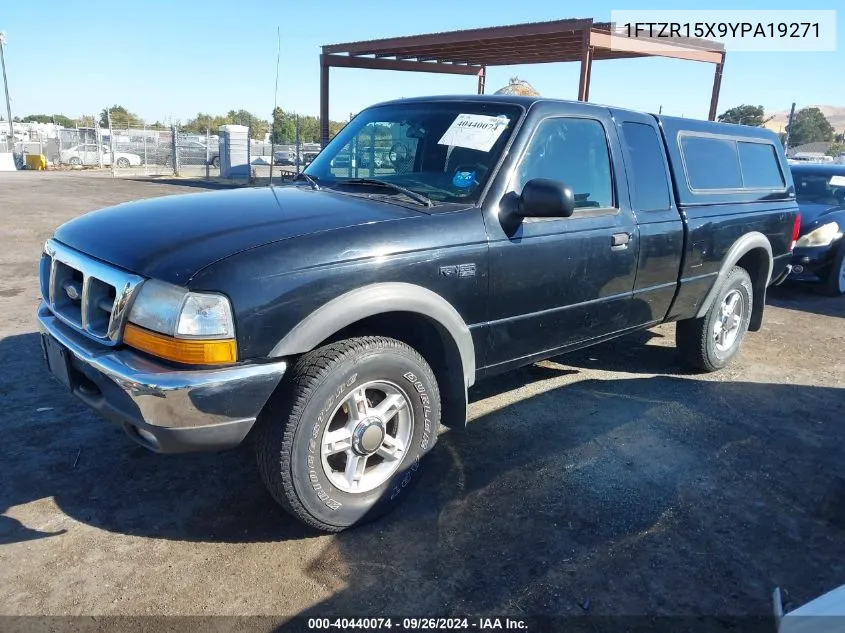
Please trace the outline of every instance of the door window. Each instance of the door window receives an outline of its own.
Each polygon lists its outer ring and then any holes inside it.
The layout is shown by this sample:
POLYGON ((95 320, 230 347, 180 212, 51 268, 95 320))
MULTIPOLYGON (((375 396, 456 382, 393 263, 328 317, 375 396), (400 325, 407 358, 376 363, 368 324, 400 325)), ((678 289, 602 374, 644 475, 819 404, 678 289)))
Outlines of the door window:
POLYGON ((657 211, 671 208, 670 190, 665 168, 665 160, 656 131, 653 127, 645 124, 624 121, 620 127, 622 144, 626 151, 626 169, 629 174, 628 182, 635 211, 657 211))
POLYGON ((575 196, 576 215, 578 209, 603 208, 614 207, 614 200, 609 151, 604 128, 600 122, 592 119, 562 117, 547 119, 541 122, 531 140, 516 174, 513 190, 520 194, 526 182, 536 178, 543 178, 562 182, 572 189, 575 196))

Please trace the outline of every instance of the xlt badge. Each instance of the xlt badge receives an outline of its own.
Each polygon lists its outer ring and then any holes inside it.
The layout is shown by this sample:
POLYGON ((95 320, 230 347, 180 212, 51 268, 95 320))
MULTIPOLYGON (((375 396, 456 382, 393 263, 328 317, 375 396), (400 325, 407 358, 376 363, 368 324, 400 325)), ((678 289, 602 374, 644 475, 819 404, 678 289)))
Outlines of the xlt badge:
POLYGON ((474 277, 476 274, 476 264, 472 263, 463 264, 446 266, 441 266, 439 270, 441 275, 448 277, 474 277))

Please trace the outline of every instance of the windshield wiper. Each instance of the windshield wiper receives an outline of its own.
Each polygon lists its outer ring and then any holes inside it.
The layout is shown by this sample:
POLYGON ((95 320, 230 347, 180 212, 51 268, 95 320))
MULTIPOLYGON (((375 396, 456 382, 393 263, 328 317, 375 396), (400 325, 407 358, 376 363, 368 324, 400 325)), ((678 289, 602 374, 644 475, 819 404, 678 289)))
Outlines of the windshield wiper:
POLYGON ((316 178, 309 175, 304 172, 299 172, 293 179, 293 181, 301 180, 305 180, 310 186, 314 190, 319 190, 320 188, 317 182, 316 178))
POLYGON ((421 204, 427 207, 432 207, 433 203, 431 199, 424 195, 407 188, 385 180, 369 178, 353 178, 344 180, 338 182, 338 184, 366 185, 373 186, 378 186, 392 189, 403 194, 421 204))

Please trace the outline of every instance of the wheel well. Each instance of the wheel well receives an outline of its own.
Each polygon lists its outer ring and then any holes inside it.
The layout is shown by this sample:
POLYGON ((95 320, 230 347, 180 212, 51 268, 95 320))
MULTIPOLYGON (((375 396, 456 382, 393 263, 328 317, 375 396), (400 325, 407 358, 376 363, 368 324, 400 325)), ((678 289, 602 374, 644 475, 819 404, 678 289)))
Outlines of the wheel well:
POLYGON ((379 314, 364 318, 343 328, 320 343, 317 347, 340 340, 357 336, 370 335, 384 336, 402 341, 420 353, 432 369, 438 382, 442 405, 441 422, 453 429, 463 429, 466 423, 467 411, 467 397, 461 358, 458 346, 445 328, 435 321, 419 313, 398 311, 379 314))
POLYGON ((762 320, 765 303, 766 290, 769 280, 770 268, 769 255, 764 248, 754 248, 747 252, 737 261, 736 265, 746 270, 751 278, 753 293, 753 301, 752 312, 749 327, 749 331, 758 331, 762 326, 762 320))

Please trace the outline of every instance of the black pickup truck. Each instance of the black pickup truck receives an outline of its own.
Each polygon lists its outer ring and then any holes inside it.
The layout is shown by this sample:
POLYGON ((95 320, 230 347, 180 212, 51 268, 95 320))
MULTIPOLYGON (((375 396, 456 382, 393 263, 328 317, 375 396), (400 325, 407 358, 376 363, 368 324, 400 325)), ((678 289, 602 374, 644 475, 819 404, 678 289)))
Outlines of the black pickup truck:
POLYGON ((336 532, 397 505, 419 478, 421 459, 435 444, 440 423, 458 430, 466 424, 468 387, 487 376, 668 321, 676 321, 677 348, 692 368, 711 372, 725 366, 737 352, 747 332, 761 329, 767 287, 785 277, 800 223, 792 178, 776 135, 764 129, 651 115, 589 104, 522 97, 487 96, 408 99, 376 105, 355 116, 293 184, 142 200, 87 214, 62 225, 47 242, 41 262, 42 304, 37 309, 48 366, 68 389, 147 448, 164 453, 232 448, 251 435, 264 482, 278 503, 313 527, 336 532), (360 159, 376 145, 391 147, 381 165, 360 159), (337 167, 337 155, 353 157, 337 167))

